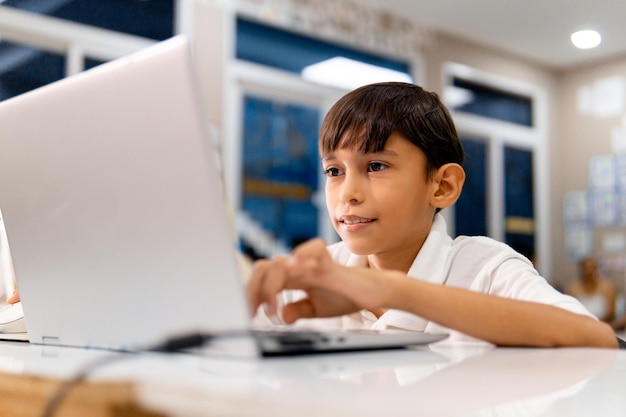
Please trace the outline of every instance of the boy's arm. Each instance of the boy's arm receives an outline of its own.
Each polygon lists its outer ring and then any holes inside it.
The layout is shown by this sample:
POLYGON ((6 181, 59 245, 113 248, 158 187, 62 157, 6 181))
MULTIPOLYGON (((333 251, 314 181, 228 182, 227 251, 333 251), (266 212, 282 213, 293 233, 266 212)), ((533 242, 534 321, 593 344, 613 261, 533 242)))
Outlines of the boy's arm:
POLYGON ((377 308, 391 308, 412 313, 447 327, 500 346, 564 347, 569 346, 617 347, 615 335, 610 326, 591 317, 578 314, 547 304, 511 299, 409 278, 401 272, 337 266, 341 271, 331 275, 315 273, 309 277, 319 286, 343 295, 362 308, 373 310, 377 308))
POLYGON ((408 311, 444 326, 500 346, 528 346, 549 347, 572 346, 617 347, 615 336, 610 326, 591 317, 581 315, 556 307, 545 304, 504 298, 457 288, 443 286, 398 276, 393 279, 394 299, 389 307, 408 311))
POLYGON ((276 296, 282 289, 303 289, 307 294, 307 298, 285 306, 282 312, 285 322, 290 323, 300 318, 327 317, 345 314, 362 309, 392 308, 412 313, 444 326, 497 345, 508 346, 532 346, 545 347, 570 346, 617 347, 615 336, 610 326, 597 320, 546 304, 504 298, 463 289, 443 286, 409 278, 402 272, 340 266, 332 261, 322 241, 310 242, 298 248, 291 257, 258 264, 248 284, 248 292, 254 312, 261 303, 268 303, 270 315, 276 313, 276 296))

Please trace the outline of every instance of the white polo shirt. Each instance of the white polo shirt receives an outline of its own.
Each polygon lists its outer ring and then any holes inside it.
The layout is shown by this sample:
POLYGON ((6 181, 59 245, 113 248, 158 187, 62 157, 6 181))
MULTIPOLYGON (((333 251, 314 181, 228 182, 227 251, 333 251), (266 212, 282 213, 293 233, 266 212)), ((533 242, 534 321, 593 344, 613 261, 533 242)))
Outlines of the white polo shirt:
MULTIPOLYGON (((447 226, 443 216, 436 214, 430 233, 408 272, 409 277, 433 283, 460 287, 502 297, 544 303, 565 309, 582 315, 591 315, 579 301, 556 290, 537 272, 529 260, 505 244, 486 237, 459 237, 453 240, 447 233, 447 226)), ((295 324, 299 327, 328 327, 381 329, 390 328, 432 332, 444 331, 450 333, 449 341, 478 341, 473 338, 457 331, 449 329, 410 313, 391 309, 378 318, 369 311, 363 311, 340 317, 324 319, 301 319, 295 324)), ((367 256, 352 254, 343 241, 327 247, 331 255, 337 263, 347 266, 368 266, 367 256)), ((281 303, 290 303, 302 297, 302 292, 294 291, 282 291, 281 296, 281 303)), ((268 318, 258 317, 262 323, 268 318)))

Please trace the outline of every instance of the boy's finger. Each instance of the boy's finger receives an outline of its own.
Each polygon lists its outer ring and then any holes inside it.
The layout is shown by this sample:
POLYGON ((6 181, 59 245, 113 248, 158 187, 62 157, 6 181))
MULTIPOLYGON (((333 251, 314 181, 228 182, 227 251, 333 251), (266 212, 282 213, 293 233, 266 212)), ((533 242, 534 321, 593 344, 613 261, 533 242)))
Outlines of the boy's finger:
POLYGON ((253 266, 252 272, 245 285, 249 303, 250 305, 253 316, 263 301, 261 297, 261 287, 267 271, 269 263, 267 260, 260 260, 255 262, 253 266))
POLYGON ((312 305, 308 299, 303 299, 296 302, 285 305, 282 310, 282 320, 287 324, 292 324, 297 320, 301 318, 315 318, 315 311, 312 305))
POLYGON ((277 296, 279 292, 286 288, 286 283, 287 277, 285 269, 286 260, 283 258, 278 258, 269 262, 265 269, 258 292, 262 303, 268 304, 266 310, 270 315, 276 315, 278 309, 277 296))

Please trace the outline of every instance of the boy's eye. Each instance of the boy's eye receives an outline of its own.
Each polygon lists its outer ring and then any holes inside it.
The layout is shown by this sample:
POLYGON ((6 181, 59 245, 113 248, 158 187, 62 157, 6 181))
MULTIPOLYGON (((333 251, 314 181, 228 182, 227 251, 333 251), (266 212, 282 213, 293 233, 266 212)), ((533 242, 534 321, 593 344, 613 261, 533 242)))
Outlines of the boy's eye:
POLYGON ((330 167, 325 170, 325 171, 327 175, 328 176, 332 177, 341 175, 341 171, 337 168, 334 167, 330 167))
POLYGON ((383 163, 379 162, 371 162, 369 165, 369 169, 367 170, 374 172, 381 171, 387 168, 387 165, 383 163))

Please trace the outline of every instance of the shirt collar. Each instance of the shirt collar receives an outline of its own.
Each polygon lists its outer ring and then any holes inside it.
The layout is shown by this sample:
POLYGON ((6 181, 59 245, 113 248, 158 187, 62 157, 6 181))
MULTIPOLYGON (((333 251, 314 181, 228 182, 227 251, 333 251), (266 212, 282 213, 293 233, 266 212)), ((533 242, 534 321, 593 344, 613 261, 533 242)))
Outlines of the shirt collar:
POLYGON ((447 225, 445 220, 441 214, 436 214, 429 234, 408 272, 410 277, 433 283, 443 284, 445 277, 445 268, 449 250, 452 245, 453 239, 447 234, 447 225))

